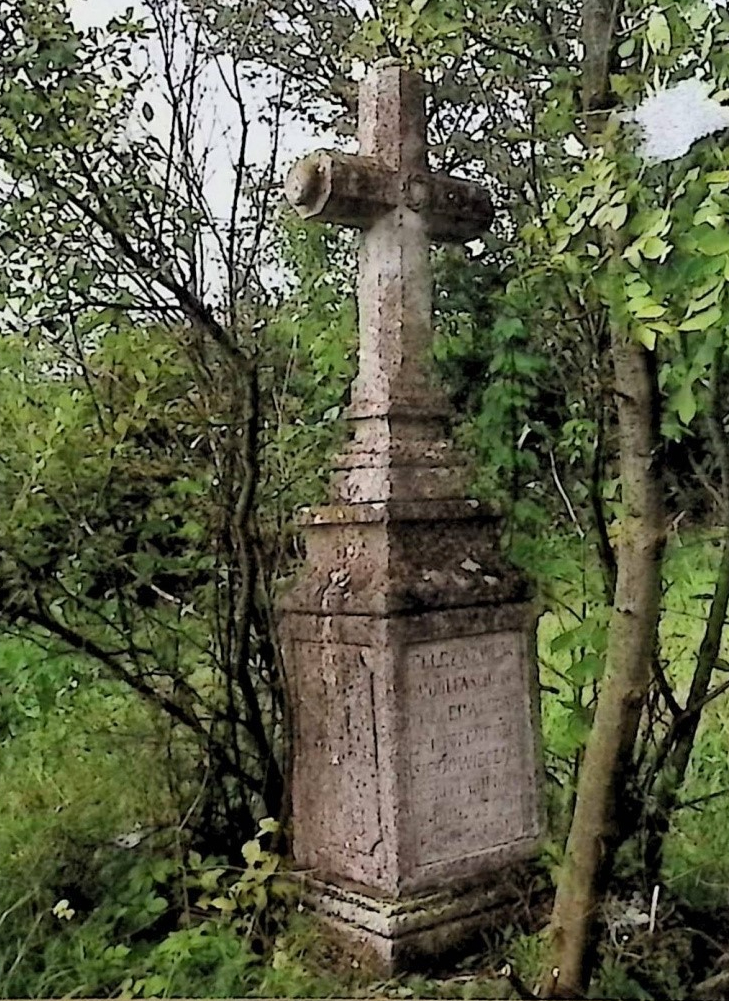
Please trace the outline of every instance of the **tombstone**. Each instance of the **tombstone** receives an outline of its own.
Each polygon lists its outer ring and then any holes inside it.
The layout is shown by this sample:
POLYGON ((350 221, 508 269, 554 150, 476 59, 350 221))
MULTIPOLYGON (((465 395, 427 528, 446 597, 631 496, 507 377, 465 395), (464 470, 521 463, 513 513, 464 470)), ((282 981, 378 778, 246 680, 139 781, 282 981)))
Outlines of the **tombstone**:
POLYGON ((308 566, 282 603, 282 635, 293 694, 294 740, 293 812, 295 861, 304 874, 307 898, 321 917, 371 950, 389 970, 405 966, 419 954, 444 951, 487 922, 505 896, 505 869, 534 851, 540 834, 540 741, 533 616, 526 583, 499 555, 496 516, 466 495, 466 468, 448 436, 449 407, 432 368, 431 242, 475 239, 488 228, 494 215, 488 195, 479 185, 428 171, 423 83, 393 59, 373 66, 360 91, 359 156, 320 150, 292 167, 285 195, 302 217, 361 229, 358 299, 360 320, 359 368, 347 414, 352 439, 334 463, 331 504, 302 514, 308 566))

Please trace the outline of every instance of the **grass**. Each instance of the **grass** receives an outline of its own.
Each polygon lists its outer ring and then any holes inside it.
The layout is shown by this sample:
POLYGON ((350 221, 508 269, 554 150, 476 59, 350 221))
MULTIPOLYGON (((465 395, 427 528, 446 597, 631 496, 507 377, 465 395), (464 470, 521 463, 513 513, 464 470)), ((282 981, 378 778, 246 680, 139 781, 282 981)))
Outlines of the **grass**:
MULTIPOLYGON (((263 948, 234 925, 208 919, 180 927, 174 905, 177 849, 169 834, 180 821, 179 786, 184 751, 141 703, 72 659, 8 637, 0 647, 0 996, 111 996, 124 988, 127 994, 200 997, 279 996, 505 997, 509 987, 492 973, 497 959, 507 956, 527 984, 537 980, 544 940, 538 932, 507 928, 492 955, 485 949, 443 978, 406 977, 382 984, 333 951, 297 910, 263 948), (149 835, 134 849, 122 847, 119 838, 139 830, 149 835), (52 910, 63 899, 75 913, 69 918, 52 910)), ((660 937, 648 938, 644 926, 630 919, 648 905, 629 876, 638 864, 634 856, 625 860, 625 892, 613 901, 609 940, 595 987, 596 997, 685 997, 693 938, 675 917, 676 907, 704 911, 729 907, 729 855, 725 849, 729 812, 729 704, 724 697, 707 707, 684 791, 685 806, 678 811, 667 842, 659 908, 660 937)), ((540 620, 538 646, 544 692, 543 717, 554 837, 544 854, 547 867, 557 865, 573 793, 573 762, 589 730, 591 696, 604 651, 607 618, 599 600, 599 580, 582 547, 555 540, 540 553, 546 611, 540 620)), ((661 657, 680 697, 686 693, 701 637, 719 551, 711 538, 673 542, 666 561, 661 657)))
POLYGON ((62 899, 73 898, 76 912, 93 912, 114 889, 103 881, 110 862, 121 854, 114 840, 127 833, 171 822, 171 801, 165 780, 166 756, 158 725, 139 703, 69 658, 56 657, 32 644, 6 639, 0 650, 2 753, 0 757, 1 810, 0 815, 0 992, 5 996, 35 996, 67 986, 63 968, 81 967, 88 957, 88 949, 79 951, 78 961, 72 955, 72 922, 54 916, 52 908, 62 899))

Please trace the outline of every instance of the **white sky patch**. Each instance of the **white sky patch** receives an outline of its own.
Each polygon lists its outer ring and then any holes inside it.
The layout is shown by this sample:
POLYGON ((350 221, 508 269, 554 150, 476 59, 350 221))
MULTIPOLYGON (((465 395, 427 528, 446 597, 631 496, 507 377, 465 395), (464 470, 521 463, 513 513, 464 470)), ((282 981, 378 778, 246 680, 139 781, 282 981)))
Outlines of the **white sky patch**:
POLYGON ((646 99, 635 111, 625 113, 621 116, 624 121, 636 122, 644 133, 637 153, 645 159, 654 162, 664 162, 679 158, 687 153, 697 140, 729 127, 729 108, 710 96, 711 86, 696 78, 682 81, 674 86, 657 92, 646 99))
POLYGON ((577 158, 577 157, 584 158, 586 153, 585 145, 573 134, 567 136, 563 143, 563 149, 566 155, 577 158))
MULTIPOLYGON (((231 80, 233 69, 230 57, 223 55, 218 64, 210 63, 200 77, 200 119, 204 126, 197 138, 196 152, 206 155, 207 164, 203 183, 205 196, 212 215, 223 227, 229 218, 240 132, 238 109, 221 79, 219 65, 231 80)), ((274 79, 263 75, 254 83, 243 80, 242 90, 248 121, 247 162, 254 171, 262 171, 270 161, 273 145, 272 128, 263 115, 279 90, 274 79)), ((153 110, 152 122, 145 122, 139 116, 128 124, 128 134, 139 138, 149 131, 165 143, 169 133, 171 112, 162 73, 163 65, 158 44, 154 38, 147 42, 146 53, 139 53, 138 68, 144 68, 148 58, 150 72, 143 96, 153 110)), ((298 114, 287 113, 282 118, 275 180, 281 181, 292 161, 317 146, 335 144, 325 132, 328 142, 321 142, 321 136, 298 114)), ((77 30, 105 26, 111 18, 123 15, 131 6, 133 17, 149 20, 149 10, 144 0, 67 0, 72 21, 77 30)), ((265 279, 274 284, 279 284, 279 269, 266 266, 262 270, 265 279)), ((206 245, 213 256, 217 253, 216 242, 211 237, 206 245)), ((209 267, 208 279, 217 288, 218 278, 209 267)))

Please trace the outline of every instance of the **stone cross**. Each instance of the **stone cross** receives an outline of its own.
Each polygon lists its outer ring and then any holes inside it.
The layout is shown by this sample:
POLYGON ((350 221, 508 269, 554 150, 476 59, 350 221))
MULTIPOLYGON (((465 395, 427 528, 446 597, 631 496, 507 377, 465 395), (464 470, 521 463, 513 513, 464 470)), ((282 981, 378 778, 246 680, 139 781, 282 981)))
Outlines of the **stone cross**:
MULTIPOLYGON (((372 69, 361 86, 359 110, 359 156, 320 150, 294 165, 284 187, 288 199, 302 218, 336 223, 364 230, 360 254, 358 299, 360 336, 358 376, 353 386, 348 418, 369 423, 357 427, 358 440, 351 450, 349 465, 356 470, 358 453, 369 452, 368 467, 373 468, 373 455, 380 454, 380 470, 401 464, 403 450, 392 443, 405 423, 409 427, 399 436, 411 439, 411 450, 426 452, 441 435, 421 422, 447 415, 448 406, 432 370, 432 285, 429 251, 431 242, 468 241, 484 233, 494 218, 488 193, 479 185, 428 170, 423 81, 393 60, 383 60, 372 69), (370 426, 375 418, 387 418, 387 425, 370 426)), ((397 495, 390 475, 369 474, 366 484, 354 472, 339 478, 341 500, 375 500, 397 495)), ((431 483, 422 488, 433 496, 438 484, 431 483)), ((413 497, 413 483, 407 478, 408 495, 413 497)))
POLYGON ((333 466, 331 503, 303 514, 307 567, 280 604, 285 662, 291 682, 294 725, 293 819, 295 860, 303 870, 307 898, 319 915, 346 936, 366 945, 389 970, 458 943, 471 931, 498 920, 498 907, 508 895, 507 868, 533 851, 540 832, 539 705, 529 590, 522 577, 500 556, 494 515, 466 495, 462 461, 449 438, 445 418, 449 410, 432 368, 431 241, 471 240, 488 228, 494 214, 486 192, 477 185, 428 170, 423 81, 390 59, 374 66, 360 88, 360 155, 320 151, 294 166, 285 184, 288 198, 302 217, 353 226, 363 231, 358 292, 360 320, 359 370, 347 415, 355 434, 333 466))

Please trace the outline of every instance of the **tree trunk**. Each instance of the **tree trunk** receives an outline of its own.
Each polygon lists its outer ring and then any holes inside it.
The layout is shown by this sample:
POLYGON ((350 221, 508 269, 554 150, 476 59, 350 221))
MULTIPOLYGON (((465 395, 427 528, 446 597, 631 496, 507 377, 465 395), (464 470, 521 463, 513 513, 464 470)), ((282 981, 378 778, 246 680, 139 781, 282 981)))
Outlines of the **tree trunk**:
POLYGON ((618 568, 615 602, 609 627, 606 670, 578 782, 576 805, 552 913, 549 965, 541 996, 551 997, 580 997, 586 991, 594 963, 600 901, 611 870, 618 836, 617 797, 629 770, 643 704, 650 680, 659 619, 661 566, 665 535, 659 455, 659 404, 654 356, 625 333, 620 318, 612 318, 611 339, 618 412, 623 515, 618 552, 618 568))
POLYGON ((671 817, 677 805, 681 788, 684 782, 704 706, 710 697, 709 688, 720 649, 729 599, 729 532, 723 541, 723 550, 706 628, 699 651, 697 662, 685 711, 674 719, 667 733, 651 777, 652 781, 645 794, 655 800, 654 811, 645 821, 644 860, 646 881, 650 884, 658 881, 662 864, 665 840, 669 830, 671 817))
MULTIPOLYGON (((654 355, 631 338, 624 310, 613 308, 610 320, 610 341, 617 406, 623 512, 618 550, 614 600, 608 635, 605 673, 578 781, 576 802, 550 924, 550 946, 541 995, 552 998, 582 997, 587 990, 595 960, 599 926, 599 908, 612 867, 619 838, 618 795, 628 775, 656 649, 660 609, 662 555, 665 543, 662 479, 659 463, 660 406, 654 355)), ((582 71, 582 102, 588 136, 599 131, 601 114, 610 104, 609 73, 621 0, 583 0, 582 37, 584 48, 582 71)), ((617 287, 622 249, 617 233, 607 239, 617 287)))
POLYGON ((582 101, 583 111, 588 114, 606 111, 610 101, 609 78, 616 21, 622 0, 583 0, 581 33, 584 53, 582 63, 582 101))

